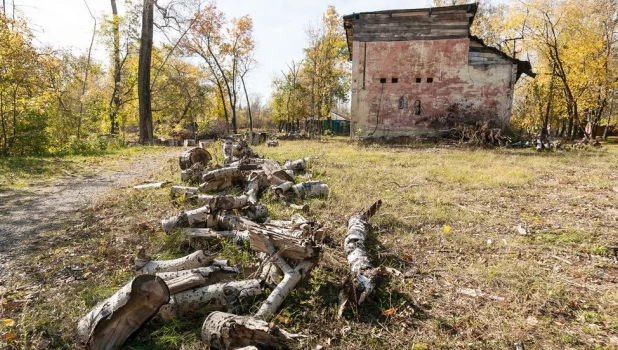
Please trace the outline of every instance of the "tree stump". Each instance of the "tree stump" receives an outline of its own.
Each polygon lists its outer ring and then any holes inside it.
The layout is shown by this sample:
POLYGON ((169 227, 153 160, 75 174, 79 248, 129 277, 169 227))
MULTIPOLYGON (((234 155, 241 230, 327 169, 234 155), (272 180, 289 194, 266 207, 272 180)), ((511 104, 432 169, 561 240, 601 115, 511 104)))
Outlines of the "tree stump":
POLYGON ((185 170, 190 168, 197 163, 201 163, 205 167, 207 167, 208 163, 212 160, 212 156, 205 148, 196 147, 184 151, 179 158, 179 163, 181 170, 185 170))

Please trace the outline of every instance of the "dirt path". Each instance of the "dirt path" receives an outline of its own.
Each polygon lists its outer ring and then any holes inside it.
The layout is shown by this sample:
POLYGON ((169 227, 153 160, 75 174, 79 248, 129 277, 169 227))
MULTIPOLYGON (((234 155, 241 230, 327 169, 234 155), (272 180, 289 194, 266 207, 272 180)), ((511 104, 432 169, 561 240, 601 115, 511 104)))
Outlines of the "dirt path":
POLYGON ((21 242, 27 238, 36 238, 40 233, 66 223, 69 214, 87 206, 108 190, 133 184, 139 180, 145 180, 156 171, 162 169, 169 159, 180 154, 177 148, 163 154, 155 154, 139 156, 115 165, 113 171, 103 168, 96 171, 96 175, 88 176, 80 175, 63 177, 49 184, 42 184, 23 189, 0 191, 0 266, 10 258, 17 255, 25 248, 21 242))

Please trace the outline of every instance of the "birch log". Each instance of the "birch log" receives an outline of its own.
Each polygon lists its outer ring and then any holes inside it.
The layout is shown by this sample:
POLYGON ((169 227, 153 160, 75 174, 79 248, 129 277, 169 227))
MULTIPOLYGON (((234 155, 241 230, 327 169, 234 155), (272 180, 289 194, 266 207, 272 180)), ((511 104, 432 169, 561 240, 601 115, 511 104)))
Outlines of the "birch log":
POLYGON ((140 190, 147 189, 159 189, 164 187, 166 185, 171 183, 169 181, 165 181, 163 182, 147 183, 139 185, 134 186, 134 189, 140 190))
POLYGON ((244 216, 251 220, 256 220, 267 217, 268 215, 268 207, 264 204, 256 204, 258 205, 251 206, 247 208, 244 212, 244 216))
POLYGON ((223 239, 228 238, 232 239, 236 243, 242 245, 244 242, 249 240, 249 232, 246 230, 240 230, 220 231, 214 230, 210 228, 188 228, 183 230, 185 237, 190 238, 217 239, 223 239))
POLYGON ((168 272, 158 273, 155 275, 166 281, 168 281, 190 275, 195 274, 201 275, 205 281, 202 285, 209 285, 229 281, 237 276, 240 272, 239 268, 234 266, 222 266, 214 264, 210 266, 197 268, 188 270, 184 270, 173 272, 168 272))
POLYGON ((219 283, 190 290, 171 296, 169 303, 160 309, 159 314, 163 320, 168 320, 194 312, 199 312, 229 310, 239 305, 242 300, 262 294, 262 291, 258 280, 245 280, 226 283, 219 283))
POLYGON ((341 317, 346 304, 352 298, 357 304, 361 304, 375 289, 380 272, 380 268, 374 268, 371 263, 366 248, 366 240, 370 230, 369 220, 380 208, 382 201, 378 200, 373 204, 364 212, 358 215, 351 216, 348 222, 348 230, 344 242, 344 248, 350 268, 352 276, 349 283, 343 289, 347 292, 342 291, 340 297, 339 316, 341 317))
POLYGON ((248 205, 248 196, 246 195, 236 197, 232 196, 219 196, 215 197, 209 202, 209 206, 212 212, 216 212, 222 210, 240 209, 248 205))
POLYGON ((197 195, 199 191, 198 187, 177 186, 172 186, 170 192, 172 196, 177 195, 189 194, 190 195, 197 195))
POLYGON ((294 183, 290 181, 286 181, 276 186, 273 186, 272 189, 276 196, 281 196, 286 192, 292 188, 293 185, 294 187, 294 183))
POLYGON ((295 171, 304 171, 307 167, 308 162, 312 159, 308 157, 307 157, 292 161, 288 160, 284 163, 284 168, 295 171))
POLYGON ((162 227, 165 232, 169 232, 177 228, 181 228, 194 226, 199 223, 208 222, 211 210, 208 206, 203 206, 203 207, 185 212, 181 213, 181 214, 164 219, 161 221, 162 227))
POLYGON ((162 279, 151 275, 140 275, 123 287, 108 299, 98 305, 79 321, 77 328, 79 339, 91 349, 114 349, 120 347, 126 339, 156 314, 162 305, 168 303, 170 296, 168 287, 162 279))
POLYGON ((319 181, 307 181, 309 182, 304 182, 294 185, 292 188, 298 197, 302 199, 306 198, 315 197, 328 196, 329 192, 329 186, 319 181))
POLYGON ((170 295, 174 295, 185 291, 205 284, 206 282, 205 278, 199 273, 191 273, 174 278, 166 281, 167 287, 168 285, 170 295))
MULTIPOLYGON (((139 273, 148 274, 152 274, 160 272, 166 272, 192 269, 205 266, 214 261, 215 257, 214 255, 208 256, 205 255, 202 250, 198 250, 193 253, 181 258, 170 260, 153 260, 149 261, 143 266, 137 269, 139 273)), ((138 259, 143 260, 140 256, 146 255, 145 254, 142 248, 138 254, 138 259)))
POLYGON ((249 237, 252 250, 270 254, 269 249, 261 235, 267 236, 269 242, 273 244, 279 255, 289 259, 300 260, 310 259, 319 255, 320 247, 315 243, 311 237, 307 238, 302 238, 294 237, 287 232, 282 232, 278 230, 269 229, 265 226, 254 223, 248 223, 247 227, 249 231, 249 237))
POLYGON ((272 261, 284 274, 284 278, 275 288, 264 302, 254 317, 267 321, 272 318, 287 296, 305 274, 313 265, 312 261, 307 260, 300 262, 295 268, 291 268, 290 266, 276 250, 275 246, 266 235, 261 233, 256 235, 261 240, 266 252, 271 257, 272 261))
POLYGON ((228 139, 224 139, 223 142, 224 166, 232 162, 233 158, 232 154, 233 144, 232 140, 228 139))
POLYGON ((217 169, 206 172, 202 177, 202 181, 207 182, 214 181, 222 179, 232 179, 241 178, 242 174, 240 170, 236 167, 226 167, 224 168, 217 169))
POLYGON ((290 292, 298 283, 306 273, 306 272, 310 270, 313 265, 312 261, 305 260, 300 263, 293 269, 291 269, 284 273, 284 278, 271 293, 255 315, 255 317, 263 320, 268 321, 274 316, 286 297, 290 292))
POLYGON ((203 324, 201 334, 202 340, 214 349, 229 350, 252 346, 259 348, 278 349, 296 348, 298 335, 292 334, 276 326, 265 321, 245 316, 239 316, 227 313, 219 312, 212 312, 206 319, 203 324))

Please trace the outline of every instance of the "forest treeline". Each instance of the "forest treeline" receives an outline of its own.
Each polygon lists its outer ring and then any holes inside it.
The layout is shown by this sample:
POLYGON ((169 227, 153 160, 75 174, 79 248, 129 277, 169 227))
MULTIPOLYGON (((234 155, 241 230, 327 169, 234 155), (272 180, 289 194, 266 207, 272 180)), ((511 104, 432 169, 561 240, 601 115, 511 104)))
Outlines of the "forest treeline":
MULTIPOLYGON (((0 156, 14 156, 95 152, 137 137, 147 144, 155 137, 189 137, 197 134, 214 136, 244 128, 278 128, 284 123, 296 124, 311 116, 324 120, 332 110, 347 114, 350 62, 341 15, 330 5, 318 21, 307 18, 305 58, 288 63, 272 81, 273 94, 266 98, 246 87, 246 79, 259 67, 255 57, 256 44, 251 14, 231 19, 218 9, 215 1, 192 0, 180 1, 127 0, 120 14, 115 0, 110 0, 110 15, 102 18, 92 16, 92 41, 86 53, 37 45, 26 17, 3 7, 0 15, 0 156), (109 58, 101 63, 92 57, 92 46, 104 46, 109 58), (150 53, 144 46, 155 32, 156 37, 150 53)), ((510 3, 481 2, 471 33, 513 57, 530 61, 537 76, 520 80, 516 87, 512 124, 530 132, 545 129, 565 137, 577 137, 600 126, 615 125, 618 70, 618 17, 616 0, 524 0, 510 3)), ((467 2, 434 0, 435 7, 467 2)))

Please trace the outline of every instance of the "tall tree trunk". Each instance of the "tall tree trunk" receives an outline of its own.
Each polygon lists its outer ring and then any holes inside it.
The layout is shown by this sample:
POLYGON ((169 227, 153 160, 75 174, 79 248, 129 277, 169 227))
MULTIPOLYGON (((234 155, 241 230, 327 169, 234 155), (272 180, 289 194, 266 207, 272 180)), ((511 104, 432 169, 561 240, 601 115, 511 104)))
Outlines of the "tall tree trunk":
POLYGON ((117 118, 120 102, 120 93, 119 88, 121 81, 120 45, 119 21, 116 3, 116 0, 111 0, 113 16, 112 33, 113 31, 113 49, 114 71, 114 83, 112 95, 110 103, 110 133, 114 134, 118 133, 118 125, 117 118))
POLYGON ((253 131, 253 121, 251 111, 249 98, 244 80, 244 75, 241 75, 241 80, 247 103, 248 116, 249 120, 249 125, 250 131, 253 131))
POLYGON ((614 108, 613 102, 610 106, 607 123, 603 134, 603 140, 607 141, 608 133, 609 127, 610 129, 610 124, 613 111, 613 106, 614 108))
POLYGON ((151 63, 151 57, 153 42, 153 30, 154 0, 144 0, 143 5, 141 40, 139 55, 138 76, 139 117, 140 142, 143 144, 152 143, 153 139, 153 127, 151 103, 150 77, 151 63))
POLYGON ((545 137, 549 136, 549 131, 548 129, 551 110, 553 100, 554 78, 554 77, 556 70, 555 64, 552 69, 552 71, 550 83, 548 100, 544 118, 543 125, 541 132, 541 139, 544 139, 544 135, 545 137))
POLYGON ((78 118, 77 133, 77 139, 80 140, 81 138, 81 127, 83 116, 83 101, 85 94, 87 86, 87 81, 90 69, 91 55, 92 49, 96 35, 97 21, 96 17, 92 13, 86 1, 87 0, 83 0, 90 14, 94 21, 94 25, 90 45, 88 51, 83 84, 82 85, 82 89, 80 97, 80 101, 78 118))

